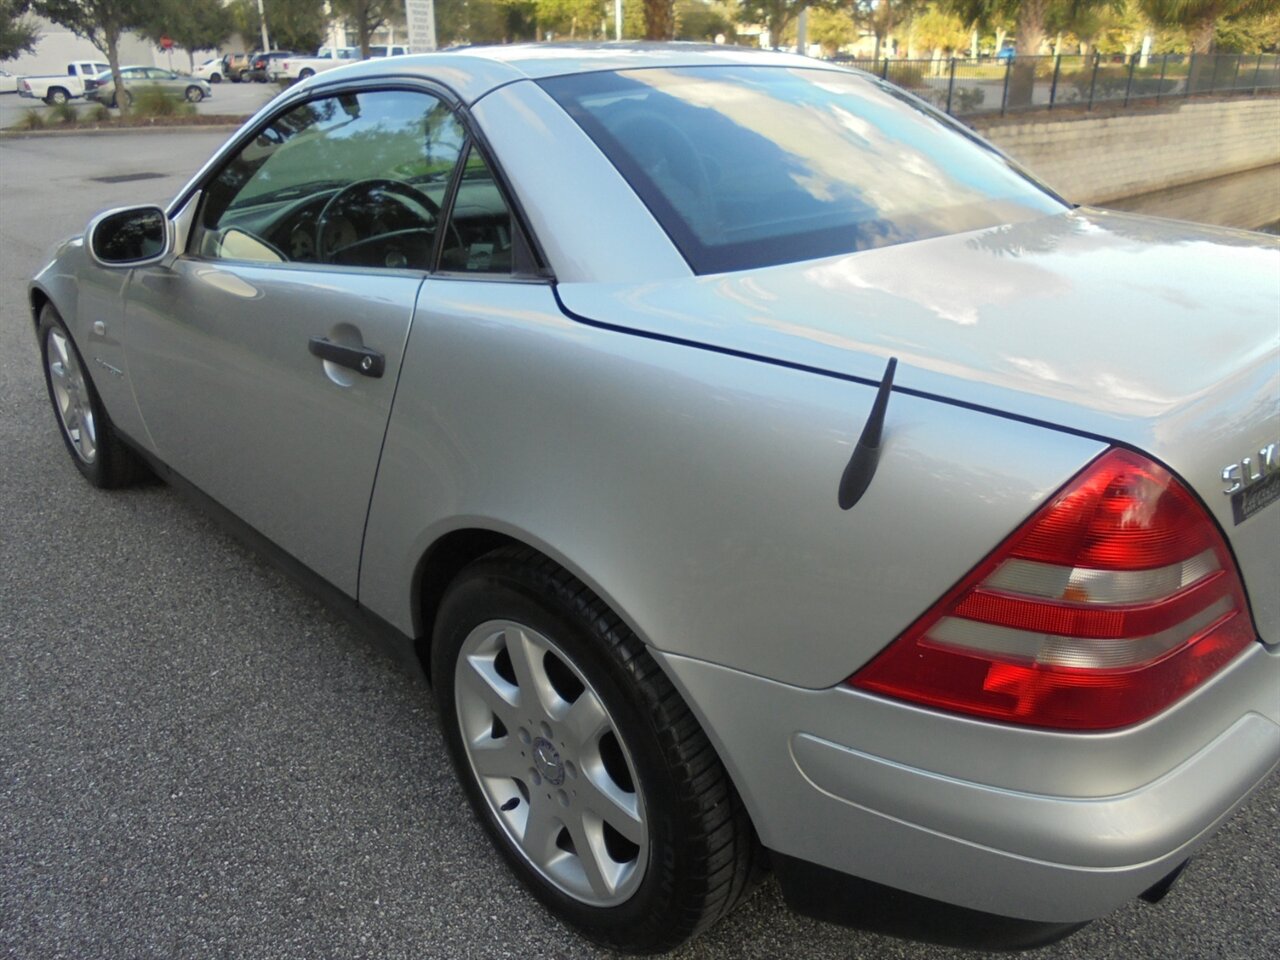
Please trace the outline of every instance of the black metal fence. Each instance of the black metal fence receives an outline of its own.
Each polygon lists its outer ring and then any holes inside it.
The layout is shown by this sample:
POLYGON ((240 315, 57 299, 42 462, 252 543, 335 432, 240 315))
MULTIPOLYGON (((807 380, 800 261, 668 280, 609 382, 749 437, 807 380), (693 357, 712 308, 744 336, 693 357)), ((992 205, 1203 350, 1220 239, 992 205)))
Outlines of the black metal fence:
POLYGON ((1093 108, 1100 105, 1128 105, 1131 101, 1179 98, 1205 94, 1255 94, 1266 90, 1280 91, 1280 54, 1230 55, 1171 54, 1155 56, 1090 54, 1070 56, 1019 57, 1006 59, 852 60, 851 65, 871 72, 923 98, 951 115, 960 116, 1067 107, 1093 108))

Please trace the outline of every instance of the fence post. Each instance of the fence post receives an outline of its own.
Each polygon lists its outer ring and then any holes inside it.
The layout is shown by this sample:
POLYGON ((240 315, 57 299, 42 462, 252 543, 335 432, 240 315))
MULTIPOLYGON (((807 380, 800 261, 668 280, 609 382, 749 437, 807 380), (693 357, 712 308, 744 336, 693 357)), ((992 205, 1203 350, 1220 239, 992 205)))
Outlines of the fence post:
POLYGON ((1127 108, 1129 101, 1137 61, 1136 57, 1130 55, 1129 68, 1123 106, 1127 108))
POLYGON ((1052 111, 1056 98, 1056 89, 1058 84, 1061 61, 1061 57, 1055 49, 1055 66, 1051 86, 1048 109, 1052 111))
POLYGON ((1161 98, 1163 89, 1163 83, 1165 79, 1166 73, 1168 54, 1162 55, 1162 62, 1160 76, 1157 88, 1156 98, 1157 102, 1161 98))
POLYGON ((1194 79, 1196 75, 1195 67, 1196 63, 1196 55, 1193 51, 1190 56, 1186 83, 1184 93, 1184 97, 1189 98, 1194 79))
POLYGON ((1012 58, 1005 58, 1006 71, 1003 85, 1001 109, 1001 117, 1006 114, 1012 62, 1012 58))
POLYGON ((1257 97, 1258 89, 1258 81, 1263 59, 1263 54, 1259 53, 1252 84, 1252 95, 1257 97))
POLYGON ((881 80, 887 80, 887 75, 889 63, 887 55, 882 61, 881 74, 881 80))
POLYGON ((952 106, 955 80, 956 66, 957 59, 953 56, 950 60, 948 92, 946 110, 947 115, 952 115, 952 106))
POLYGON ((1235 69, 1233 77, 1232 86, 1231 84, 1233 94, 1235 92, 1238 86, 1240 67, 1242 57, 1241 53, 1236 55, 1235 69))
POLYGON ((1089 92, 1087 110, 1091 111, 1094 100, 1094 95, 1096 84, 1096 80, 1100 63, 1100 55, 1095 51, 1094 58, 1094 62, 1089 92))

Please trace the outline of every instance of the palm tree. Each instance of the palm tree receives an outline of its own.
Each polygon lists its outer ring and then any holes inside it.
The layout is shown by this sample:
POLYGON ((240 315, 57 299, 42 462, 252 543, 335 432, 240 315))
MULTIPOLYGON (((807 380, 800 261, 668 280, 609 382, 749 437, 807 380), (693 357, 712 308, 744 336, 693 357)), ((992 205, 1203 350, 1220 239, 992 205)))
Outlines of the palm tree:
POLYGON ((1139 0, 1140 9, 1156 24, 1184 28, 1192 41, 1192 49, 1195 54, 1207 54, 1211 51, 1217 24, 1222 18, 1246 14, 1259 13, 1273 8, 1276 0, 1139 0))

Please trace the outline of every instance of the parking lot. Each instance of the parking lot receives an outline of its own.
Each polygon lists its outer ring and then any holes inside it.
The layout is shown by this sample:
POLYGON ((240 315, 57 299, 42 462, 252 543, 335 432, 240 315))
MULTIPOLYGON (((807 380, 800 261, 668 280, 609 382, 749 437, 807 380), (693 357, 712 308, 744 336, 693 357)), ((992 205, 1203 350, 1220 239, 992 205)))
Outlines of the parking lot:
MULTIPOLYGON (((255 112, 280 91, 275 83, 237 83, 223 82, 212 86, 212 96, 196 105, 197 112, 203 114, 219 114, 235 116, 246 116, 255 112)), ((15 94, 0 95, 0 129, 15 125, 25 111, 34 110, 47 114, 50 108, 40 100, 20 97, 15 94)), ((70 101, 81 111, 86 111, 93 105, 81 98, 70 101)))
MULTIPOLYGON (((85 485, 62 447, 44 390, 24 287, 49 247, 104 207, 168 199, 227 134, 175 132, 159 134, 0 139, 0 737, 0 955, 25 958, 499 958, 606 956, 552 919, 518 886, 473 820, 449 765, 428 691, 362 633, 238 543, 175 491, 159 483, 124 492, 102 492, 85 485), (105 184, 92 178, 158 173, 151 179, 105 184)), ((1280 778, 1276 778, 1207 845, 1166 900, 1156 907, 1134 902, 1036 956, 1046 958, 1260 958, 1280 955, 1280 778)), ((739 911, 677 955, 684 958, 954 958, 980 956, 812 922, 789 913, 769 879, 739 911)), ((226 108, 232 97, 270 96, 274 86, 220 84, 211 103, 216 112, 248 113, 257 106, 226 108)))

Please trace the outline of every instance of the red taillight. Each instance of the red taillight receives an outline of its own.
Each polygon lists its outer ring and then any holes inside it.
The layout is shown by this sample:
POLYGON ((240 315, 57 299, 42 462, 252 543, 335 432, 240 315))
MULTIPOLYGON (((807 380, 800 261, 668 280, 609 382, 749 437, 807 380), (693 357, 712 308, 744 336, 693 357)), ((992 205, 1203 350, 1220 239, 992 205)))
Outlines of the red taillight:
POLYGON ((1256 637, 1234 562, 1216 527, 1191 494, 1163 468, 1136 453, 1113 448, 1089 465, 891 645, 847 681, 854 687, 938 708, 1020 724, 1069 729, 1109 729, 1140 722, 1168 706, 1220 669, 1256 637))

